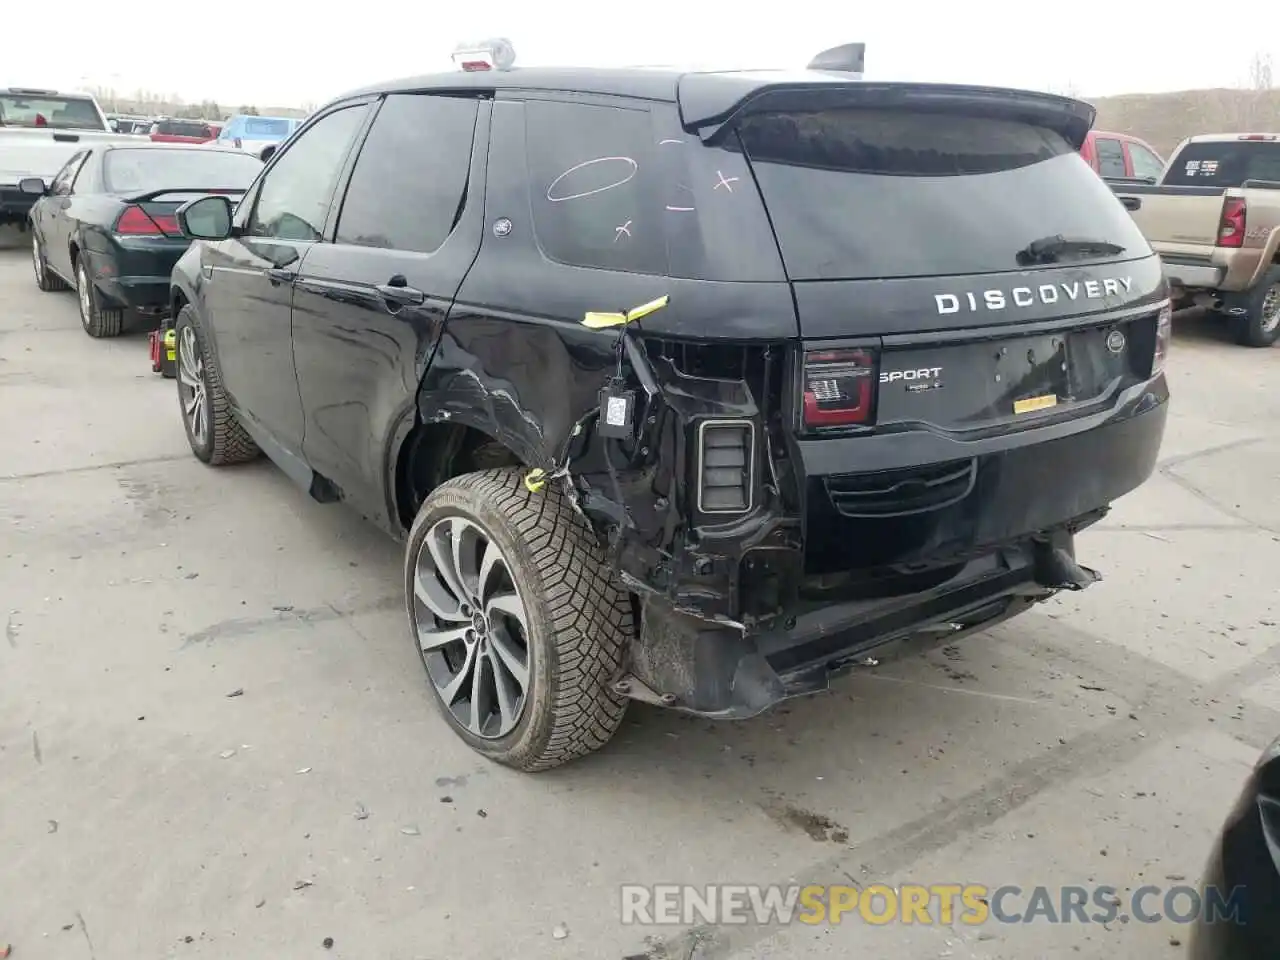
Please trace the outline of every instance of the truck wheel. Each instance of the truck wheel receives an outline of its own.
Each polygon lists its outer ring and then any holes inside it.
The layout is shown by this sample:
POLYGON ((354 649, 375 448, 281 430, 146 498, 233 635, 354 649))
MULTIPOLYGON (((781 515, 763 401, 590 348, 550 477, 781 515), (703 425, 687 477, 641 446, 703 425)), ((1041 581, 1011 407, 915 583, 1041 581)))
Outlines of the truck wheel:
POLYGON ((119 309, 103 308, 100 304, 97 293, 89 278, 83 254, 75 264, 77 292, 81 320, 86 333, 93 338, 109 338, 118 336, 123 330, 123 311, 119 309))
POLYGON ((199 327, 194 307, 187 303, 180 311, 175 325, 177 346, 177 388, 185 430, 193 453, 203 462, 216 466, 252 461, 260 454, 259 448, 236 418, 223 390, 216 362, 205 346, 199 327))
POLYGON ((1246 309, 1245 315, 1235 318, 1237 343, 1252 347, 1270 347, 1280 336, 1280 267, 1272 267, 1263 277, 1260 283, 1247 294, 1242 304, 1246 309))
POLYGON ((518 469, 503 468, 462 475, 439 486, 426 498, 409 534, 405 560, 406 601, 411 626, 437 705, 454 731, 476 751, 501 763, 529 772, 552 768, 605 746, 622 722, 627 702, 612 690, 634 625, 630 598, 609 580, 604 552, 561 491, 550 484, 539 493, 528 492, 518 469))
POLYGON ((33 266, 37 285, 41 291, 52 292, 69 290, 69 286, 59 277, 48 270, 42 243, 32 228, 32 239, 33 266))

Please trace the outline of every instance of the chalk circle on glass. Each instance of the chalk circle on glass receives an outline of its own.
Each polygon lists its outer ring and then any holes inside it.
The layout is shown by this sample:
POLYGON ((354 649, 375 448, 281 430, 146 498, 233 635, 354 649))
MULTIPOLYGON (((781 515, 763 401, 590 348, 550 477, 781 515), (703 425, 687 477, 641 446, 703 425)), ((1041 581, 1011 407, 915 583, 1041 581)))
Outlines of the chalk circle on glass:
POLYGON ((548 187, 546 193, 547 200, 554 203, 590 197, 624 185, 634 178, 638 170, 638 164, 631 157, 611 156, 592 159, 576 165, 563 172, 548 187), (581 175, 577 190, 559 195, 556 189, 567 179, 583 170, 591 170, 591 175, 581 175))

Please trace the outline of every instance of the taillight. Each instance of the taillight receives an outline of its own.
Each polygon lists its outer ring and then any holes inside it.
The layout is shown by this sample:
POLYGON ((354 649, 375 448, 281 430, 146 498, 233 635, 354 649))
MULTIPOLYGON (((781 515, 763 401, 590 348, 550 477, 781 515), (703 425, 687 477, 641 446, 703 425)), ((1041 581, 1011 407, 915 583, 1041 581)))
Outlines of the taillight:
POLYGON ((1158 317, 1151 376, 1155 376, 1161 372, 1165 366, 1172 337, 1172 305, 1166 304, 1161 310, 1158 317))
POLYGON ((1221 218, 1217 246, 1226 247, 1242 247, 1245 236, 1246 216, 1246 202, 1244 198, 1227 198, 1224 202, 1221 218))
POLYGON ((862 425, 871 423, 875 392, 876 358, 871 351, 860 349, 807 351, 804 360, 803 420, 806 426, 819 427, 862 425))
POLYGON ((142 236, 180 235, 180 229, 175 215, 149 214, 139 206, 129 206, 123 210, 116 222, 114 232, 119 235, 142 236))

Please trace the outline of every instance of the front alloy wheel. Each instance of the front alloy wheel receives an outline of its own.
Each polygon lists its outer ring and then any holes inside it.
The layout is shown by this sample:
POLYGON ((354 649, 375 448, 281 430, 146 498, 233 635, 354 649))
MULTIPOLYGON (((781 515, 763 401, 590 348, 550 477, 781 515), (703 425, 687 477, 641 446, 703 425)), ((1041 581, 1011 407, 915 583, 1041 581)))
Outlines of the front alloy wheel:
POLYGON ((505 556, 492 538, 475 523, 457 515, 438 520, 428 531, 418 550, 413 580, 416 633, 429 677, 442 703, 460 725, 474 736, 490 741, 507 735, 517 726, 524 710, 531 681, 528 615, 505 556))
POLYGON ((203 449, 207 446, 209 428, 207 390, 203 360, 196 338, 194 328, 190 325, 185 325, 179 338, 178 365, 179 392, 184 416, 195 443, 203 449))

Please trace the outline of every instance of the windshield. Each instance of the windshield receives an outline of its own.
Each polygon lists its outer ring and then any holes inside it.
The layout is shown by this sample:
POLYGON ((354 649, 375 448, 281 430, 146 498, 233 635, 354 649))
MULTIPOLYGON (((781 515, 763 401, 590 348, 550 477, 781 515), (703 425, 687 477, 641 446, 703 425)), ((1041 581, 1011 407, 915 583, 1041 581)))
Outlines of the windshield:
POLYGON ((1169 166, 1162 183, 1173 186, 1238 187, 1247 179, 1280 181, 1280 141, 1222 141, 1190 143, 1181 150, 1169 166))
POLYGON ((195 149, 125 149, 110 150, 105 154, 103 167, 106 192, 118 194, 148 192, 168 188, 179 190, 222 189, 242 190, 247 188, 262 168, 261 162, 251 154, 195 149))
POLYGON ((895 110, 833 109, 799 113, 764 113, 746 117, 738 126, 738 137, 752 163, 789 274, 794 280, 894 278, 989 273, 1021 269, 1017 254, 1035 240, 1056 235, 1124 247, 1123 255, 1095 247, 1070 253, 1072 262, 1129 259, 1149 254, 1145 240, 1111 190, 1057 133, 1029 124, 999 119, 895 110))
POLYGON ((105 130, 103 120, 92 100, 80 97, 36 96, 24 96, 8 93, 0 95, 0 124, 12 127, 47 127, 53 129, 82 129, 105 130))

